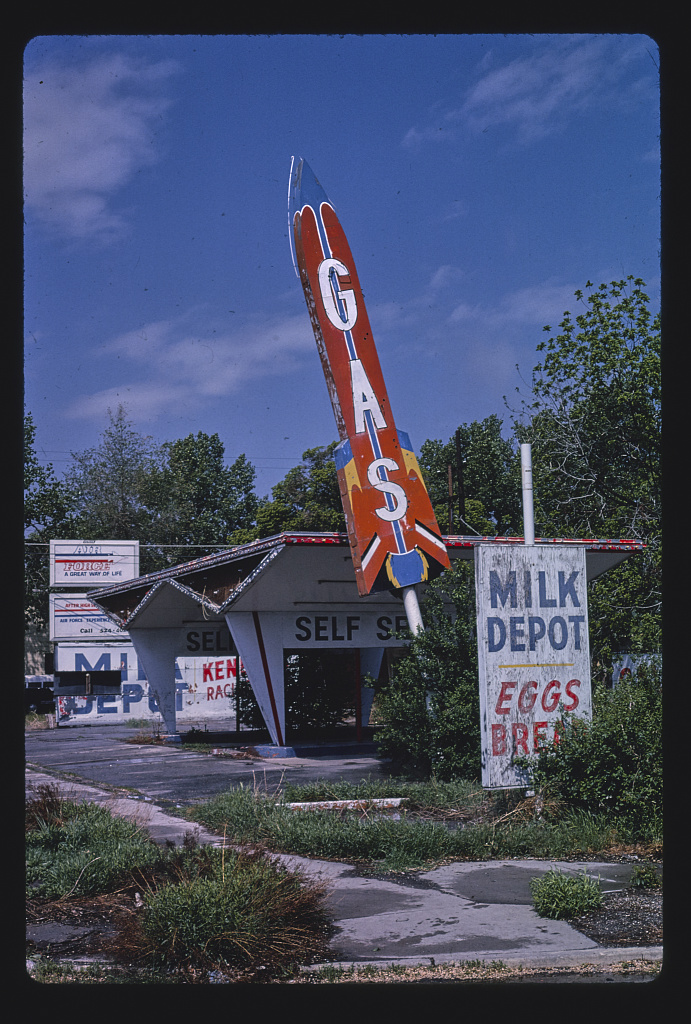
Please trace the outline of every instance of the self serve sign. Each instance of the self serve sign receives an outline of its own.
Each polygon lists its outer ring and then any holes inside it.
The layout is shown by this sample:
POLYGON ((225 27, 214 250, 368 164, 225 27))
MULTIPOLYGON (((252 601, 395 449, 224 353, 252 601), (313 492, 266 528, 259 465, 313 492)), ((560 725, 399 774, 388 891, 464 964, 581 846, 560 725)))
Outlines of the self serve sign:
POLYGON ((585 548, 542 548, 538 545, 479 545, 475 548, 475 565, 482 746, 482 783, 485 788, 504 788, 526 785, 530 776, 516 761, 534 756, 541 746, 559 737, 555 730, 564 711, 588 719, 592 713, 589 656, 585 548))

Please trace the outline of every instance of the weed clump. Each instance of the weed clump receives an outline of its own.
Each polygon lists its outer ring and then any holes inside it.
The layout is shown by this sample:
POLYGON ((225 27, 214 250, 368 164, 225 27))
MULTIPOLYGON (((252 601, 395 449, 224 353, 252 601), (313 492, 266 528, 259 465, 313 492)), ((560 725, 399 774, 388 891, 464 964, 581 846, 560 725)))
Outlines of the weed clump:
POLYGON ((157 970, 164 968, 179 972, 231 972, 260 966, 272 972, 298 962, 305 963, 322 952, 328 923, 325 911, 325 888, 273 862, 265 852, 228 852, 209 848, 211 868, 195 877, 178 878, 174 883, 155 884, 143 896, 143 909, 122 946, 122 951, 157 970))
POLYGON ((640 865, 636 865, 633 870, 630 883, 632 887, 641 888, 661 888, 662 882, 655 865, 650 862, 646 862, 640 865))
POLYGON ((600 907, 602 900, 601 890, 597 881, 588 877, 585 871, 579 876, 565 874, 558 870, 551 870, 541 877, 530 879, 530 885, 535 909, 540 916, 556 920, 574 918, 600 907))

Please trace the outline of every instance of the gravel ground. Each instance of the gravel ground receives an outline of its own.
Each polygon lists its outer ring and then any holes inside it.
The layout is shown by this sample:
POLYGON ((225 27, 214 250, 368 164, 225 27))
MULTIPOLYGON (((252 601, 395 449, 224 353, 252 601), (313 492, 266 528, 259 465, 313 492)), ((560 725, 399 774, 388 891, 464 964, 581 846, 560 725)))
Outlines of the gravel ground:
POLYGON ((653 946, 662 944, 662 889, 631 888, 615 893, 604 894, 601 907, 583 916, 570 920, 570 924, 589 938, 603 946, 653 946))

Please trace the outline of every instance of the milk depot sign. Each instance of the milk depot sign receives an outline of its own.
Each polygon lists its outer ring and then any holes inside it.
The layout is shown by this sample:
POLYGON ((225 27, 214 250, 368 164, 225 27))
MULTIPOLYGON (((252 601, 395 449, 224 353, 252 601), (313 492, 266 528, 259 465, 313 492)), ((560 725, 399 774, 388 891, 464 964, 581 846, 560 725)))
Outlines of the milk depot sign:
POLYGON ((519 787, 529 783, 529 774, 515 762, 521 759, 534 757, 541 746, 555 739, 555 727, 565 711, 582 718, 592 717, 585 556, 585 548, 552 549, 538 545, 509 545, 479 544, 475 550, 475 566, 482 749, 482 783, 485 788, 519 787))

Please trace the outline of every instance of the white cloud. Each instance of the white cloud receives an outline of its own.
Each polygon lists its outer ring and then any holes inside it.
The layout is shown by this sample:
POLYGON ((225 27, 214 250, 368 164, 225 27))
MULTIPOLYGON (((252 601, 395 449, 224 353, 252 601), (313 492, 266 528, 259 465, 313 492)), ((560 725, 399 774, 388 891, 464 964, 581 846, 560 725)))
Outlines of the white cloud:
POLYGON ((27 210, 67 236, 108 238, 121 233, 126 226, 123 216, 109 204, 112 197, 143 166, 156 162, 159 156, 153 126, 170 104, 162 88, 177 68, 173 61, 149 63, 116 53, 83 67, 51 65, 26 70, 24 97, 24 185, 27 210))
POLYGON ((403 140, 409 146, 427 142, 442 142, 456 138, 460 128, 483 132, 502 126, 511 128, 519 142, 529 142, 564 129, 574 115, 592 108, 627 102, 627 98, 653 81, 652 66, 642 63, 639 78, 632 80, 631 62, 637 57, 650 61, 645 55, 646 37, 601 35, 577 36, 537 36, 526 40, 526 54, 507 63, 497 64, 492 50, 483 61, 479 76, 457 105, 435 112, 426 125, 412 127, 403 140), (620 88, 626 74, 626 90, 620 88))
POLYGON ((78 397, 67 410, 66 415, 77 419, 101 419, 106 409, 122 402, 134 419, 150 422, 177 405, 190 409, 199 408, 206 401, 230 396, 257 379, 289 374, 301 368, 304 356, 315 359, 315 342, 309 323, 303 315, 249 322, 232 332, 216 332, 210 329, 198 333, 189 329, 189 318, 156 322, 117 337, 102 349, 102 355, 122 380, 119 384, 92 394, 78 397), (123 372, 120 361, 132 363, 131 370, 123 372))
POLYGON ((548 282, 507 293, 496 305, 489 308, 478 305, 472 306, 462 303, 455 307, 449 317, 449 323, 474 322, 494 329, 517 325, 524 325, 541 327, 548 323, 553 326, 562 319, 565 311, 574 309, 577 303, 574 295, 576 288, 571 285, 558 285, 548 282))

